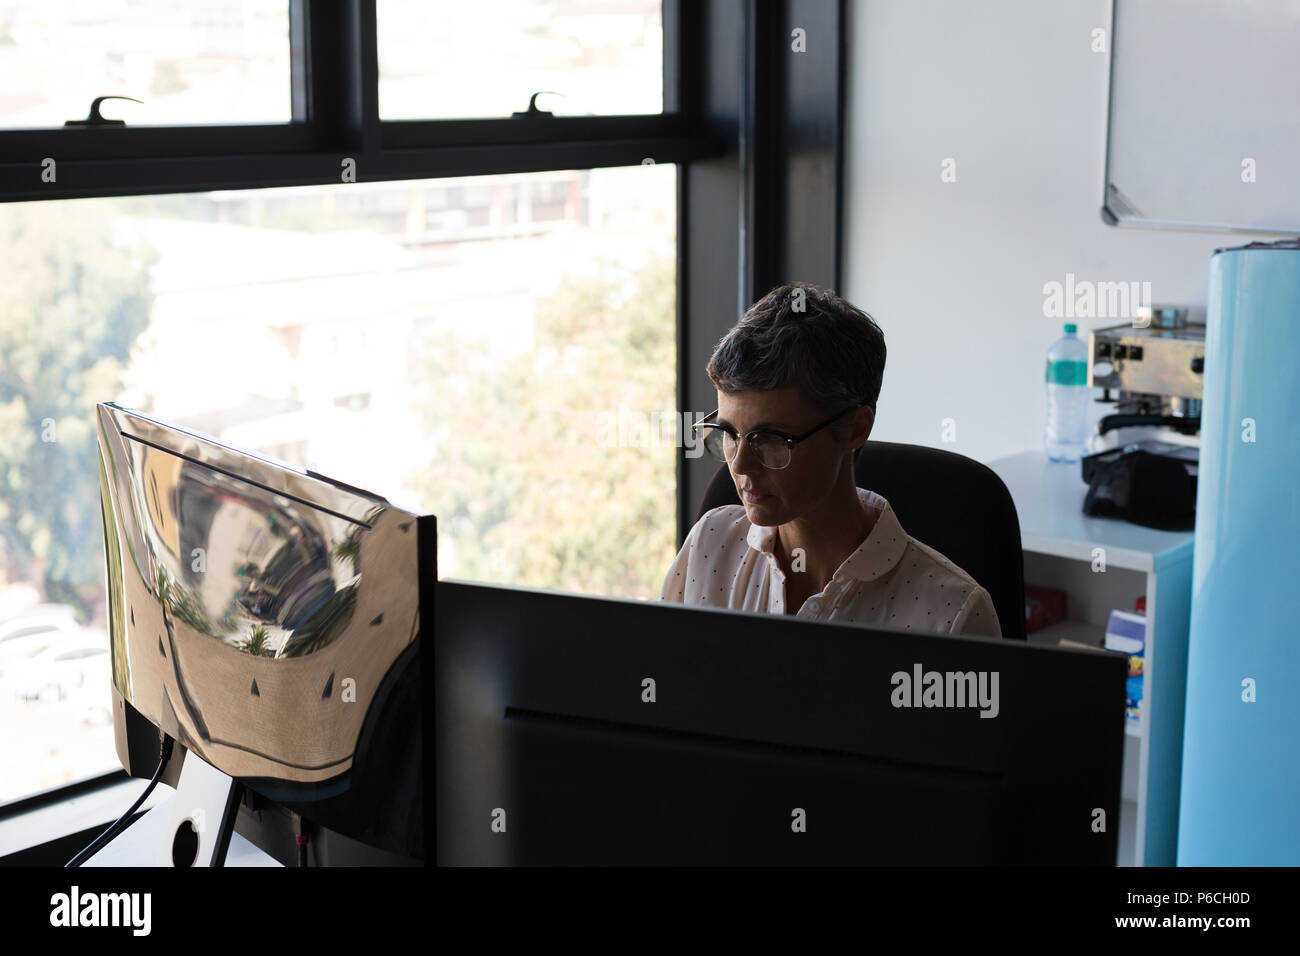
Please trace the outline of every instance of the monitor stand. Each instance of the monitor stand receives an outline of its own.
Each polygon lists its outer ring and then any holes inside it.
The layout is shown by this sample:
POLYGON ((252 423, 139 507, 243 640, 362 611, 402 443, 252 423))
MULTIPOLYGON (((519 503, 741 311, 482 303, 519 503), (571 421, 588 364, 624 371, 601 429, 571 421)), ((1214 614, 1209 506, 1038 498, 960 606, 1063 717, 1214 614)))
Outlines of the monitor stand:
POLYGON ((148 811, 82 864, 88 866, 224 867, 243 786, 187 750, 178 747, 176 752, 184 756, 175 792, 148 811))

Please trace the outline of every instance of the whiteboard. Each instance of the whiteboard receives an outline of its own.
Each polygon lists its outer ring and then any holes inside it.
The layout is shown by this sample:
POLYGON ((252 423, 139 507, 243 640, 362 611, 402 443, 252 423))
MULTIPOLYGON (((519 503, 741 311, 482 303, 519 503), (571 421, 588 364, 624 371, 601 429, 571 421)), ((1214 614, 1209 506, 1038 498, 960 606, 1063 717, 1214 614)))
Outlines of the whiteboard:
POLYGON ((1113 0, 1110 81, 1103 217, 1111 224, 1300 234, 1300 0, 1113 0))

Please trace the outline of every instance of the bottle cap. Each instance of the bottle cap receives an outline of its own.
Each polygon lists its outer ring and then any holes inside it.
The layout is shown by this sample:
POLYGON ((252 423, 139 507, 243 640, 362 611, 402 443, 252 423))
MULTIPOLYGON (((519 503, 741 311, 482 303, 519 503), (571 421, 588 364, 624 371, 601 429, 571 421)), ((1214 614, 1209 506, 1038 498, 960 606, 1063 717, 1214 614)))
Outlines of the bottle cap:
POLYGON ((1064 330, 1066 334, 1073 334, 1077 332, 1077 323, 1065 323, 1064 330))

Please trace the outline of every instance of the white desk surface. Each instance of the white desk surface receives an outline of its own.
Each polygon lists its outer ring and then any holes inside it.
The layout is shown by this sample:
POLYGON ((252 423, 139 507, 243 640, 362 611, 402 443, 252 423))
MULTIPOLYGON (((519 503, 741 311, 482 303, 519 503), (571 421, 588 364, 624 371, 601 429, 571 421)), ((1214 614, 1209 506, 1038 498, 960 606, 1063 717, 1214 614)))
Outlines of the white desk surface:
POLYGON ((990 461, 988 465, 1007 485, 1018 511, 1023 550, 1080 560, 1091 560, 1093 548, 1105 548, 1107 564, 1145 572, 1157 571, 1165 565, 1191 559, 1195 533, 1162 531, 1115 519, 1090 517, 1083 514, 1082 507, 1088 486, 1082 480, 1080 463, 1065 464, 1051 461, 1044 452, 1031 451, 990 461))
MULTIPOLYGON (((87 827, 97 827, 96 836, 130 807, 147 785, 147 781, 133 778, 124 782, 70 798, 20 815, 0 824, 0 855, 17 851, 87 827)), ((166 824, 166 814, 157 810, 169 802, 176 792, 160 782, 141 808, 149 811, 135 821, 84 865, 89 866, 153 866, 155 853, 166 824)), ((280 866, 278 862, 238 834, 233 833, 225 866, 280 866)))
MULTIPOLYGON (((170 844, 171 834, 167 809, 176 792, 161 783, 154 789, 164 791, 164 797, 151 809, 135 821, 82 865, 88 867, 155 867, 158 848, 165 842, 170 844)), ((228 867, 255 866, 281 866, 278 862, 236 832, 232 833, 224 865, 228 867)))

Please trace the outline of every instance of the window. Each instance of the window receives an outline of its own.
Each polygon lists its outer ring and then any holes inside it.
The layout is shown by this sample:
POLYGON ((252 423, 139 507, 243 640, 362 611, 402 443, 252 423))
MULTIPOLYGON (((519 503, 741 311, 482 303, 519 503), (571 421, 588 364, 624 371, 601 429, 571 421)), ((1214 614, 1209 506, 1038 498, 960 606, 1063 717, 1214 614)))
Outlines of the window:
POLYGON ((664 110, 662 4, 657 0, 623 0, 595 3, 566 0, 494 0, 490 3, 466 3, 461 0, 378 0, 379 110, 384 119, 472 118, 505 117, 526 109, 533 93, 550 90, 559 95, 539 96, 536 107, 559 116, 654 114, 664 110))
MULTIPOLYGON (((701 372, 707 351, 737 315, 741 288, 755 288, 779 271, 756 253, 762 236, 779 236, 807 262, 821 254, 822 244, 773 224, 777 192, 746 176, 736 118, 746 125, 758 167, 774 177, 785 167, 762 150, 785 139, 755 136, 754 85, 739 85, 748 63, 757 76, 774 76, 786 57, 757 63, 755 51, 783 48, 781 24, 746 5, 636 0, 552 0, 549 17, 637 14, 645 41, 609 26, 602 35, 559 23, 553 32, 580 56, 528 62, 551 71, 537 106, 557 115, 537 120, 512 118, 536 89, 508 92, 484 119, 420 108, 409 120, 379 107, 381 84, 426 82, 379 50, 389 0, 240 0, 229 5, 255 27, 244 80, 227 71, 222 80, 264 89, 264 108, 178 117, 177 125, 150 126, 140 111, 161 104, 163 93, 104 105, 126 128, 64 128, 95 96, 124 91, 73 85, 67 105, 21 121, 60 125, 18 129, 0 114, 0 246, 11 281, 0 287, 0 622, 59 616, 58 641, 65 650, 101 623, 102 548, 98 492, 89 395, 131 404, 388 494, 379 463, 354 453, 368 415, 405 422, 403 453, 422 462, 401 503, 449 509, 432 476, 475 480, 506 446, 512 454, 490 475, 492 512, 467 502, 442 527, 444 574, 631 596, 653 594, 675 548, 661 509, 674 500, 679 541, 713 472, 702 458, 685 460, 650 423, 627 421, 626 442, 601 444, 600 413, 712 408, 713 390, 701 372), (449 328, 468 374, 444 382, 458 416, 475 402, 509 423, 528 388, 550 411, 527 421, 529 439, 441 418, 422 394, 449 328), (534 528, 500 507, 500 489, 526 478, 537 455, 549 455, 548 478, 529 487, 550 509, 534 528), (574 475, 621 505, 587 512, 544 552, 545 528, 574 505, 574 475), (341 346, 327 387, 294 369, 318 361, 358 322, 373 333, 350 366, 341 346), (507 334, 522 313, 534 316, 533 354, 481 347, 473 335, 507 334), (186 342, 177 302, 201 303, 206 292, 224 305, 224 313, 204 312, 203 337, 186 342), (287 7, 290 122, 284 122, 279 65, 270 70, 287 7), (398 295, 411 347, 387 347, 394 326, 371 305, 398 295), (626 94, 603 106, 582 90, 599 71, 626 94), (630 374, 617 365, 623 347, 654 357, 630 374), (463 547, 450 565, 457 542, 494 528, 492 548, 463 547), (206 261, 179 250, 190 240, 228 256, 206 261), (167 349, 181 349, 188 376, 162 362, 167 349), (251 254, 229 238, 239 230, 272 259, 251 254), (437 281, 464 274, 478 282, 484 303, 468 287, 437 281), (558 267, 521 252, 564 249, 558 267), (223 340, 234 328, 254 343, 242 352, 223 340), (679 201, 695 209, 677 244, 679 201), (616 537, 634 520, 638 536, 620 552, 616 537), (383 363, 379 379, 356 372, 361 362, 383 363), (495 243, 507 268, 485 266, 495 243), (323 301, 315 286, 340 291, 340 302, 323 301), (354 163, 355 178, 340 177, 340 157, 354 163), (30 485, 57 477, 41 499, 30 485), (303 294, 321 316, 292 305, 303 294), (49 306, 33 321, 33 294, 49 306), (412 258, 394 266, 393 246, 412 258)), ((89 706, 0 694, 0 745, 25 778, 0 779, 0 802, 118 767, 97 693, 107 683, 88 676, 89 706), (12 728, 29 718, 40 732, 18 738, 12 728)), ((99 15, 98 44, 111 48, 116 24, 145 9, 162 23, 181 16, 154 0, 48 5, 47 18, 99 15)), ((836 59, 819 56, 817 95, 798 94, 825 119, 800 128, 837 130, 836 59)), ((18 20, 40 4, 0 0, 0 47, 19 45, 18 20)), ((815 163, 796 194, 838 209, 831 178, 815 163)), ((0 56, 0 105, 14 90, 36 89, 0 56)), ((226 0, 200 0, 207 11, 194 24, 222 20, 226 0)), ((158 55, 180 60, 192 53, 172 35, 158 55)), ((50 20, 47 50, 77 32, 50 20)), ((826 4, 827 35, 836 35, 837 4, 826 4)), ((490 25, 494 44, 512 32, 504 20, 490 25)), ((191 89, 214 73, 180 73, 191 89)))
POLYGON ((625 408, 648 415, 675 409, 676 168, 661 164, 455 178, 0 205, 0 255, 23 282, 0 286, 0 538, 0 654, 29 654, 0 676, 0 747, 7 755, 0 802, 115 768, 106 655, 85 651, 107 641, 94 404, 110 399, 438 515, 440 575, 635 598, 654 598, 676 549, 675 448, 671 441, 601 442, 601 414, 625 408))
POLYGON ((39 3, 28 0, 1 0, 0 5, 0 128, 62 127, 66 120, 86 119, 92 98, 116 94, 142 100, 140 104, 118 101, 104 104, 104 114, 134 125, 229 123, 288 123, 292 118, 290 64, 289 3, 285 0, 248 0, 238 3, 178 3, 173 0, 96 0, 90 3, 39 3))

